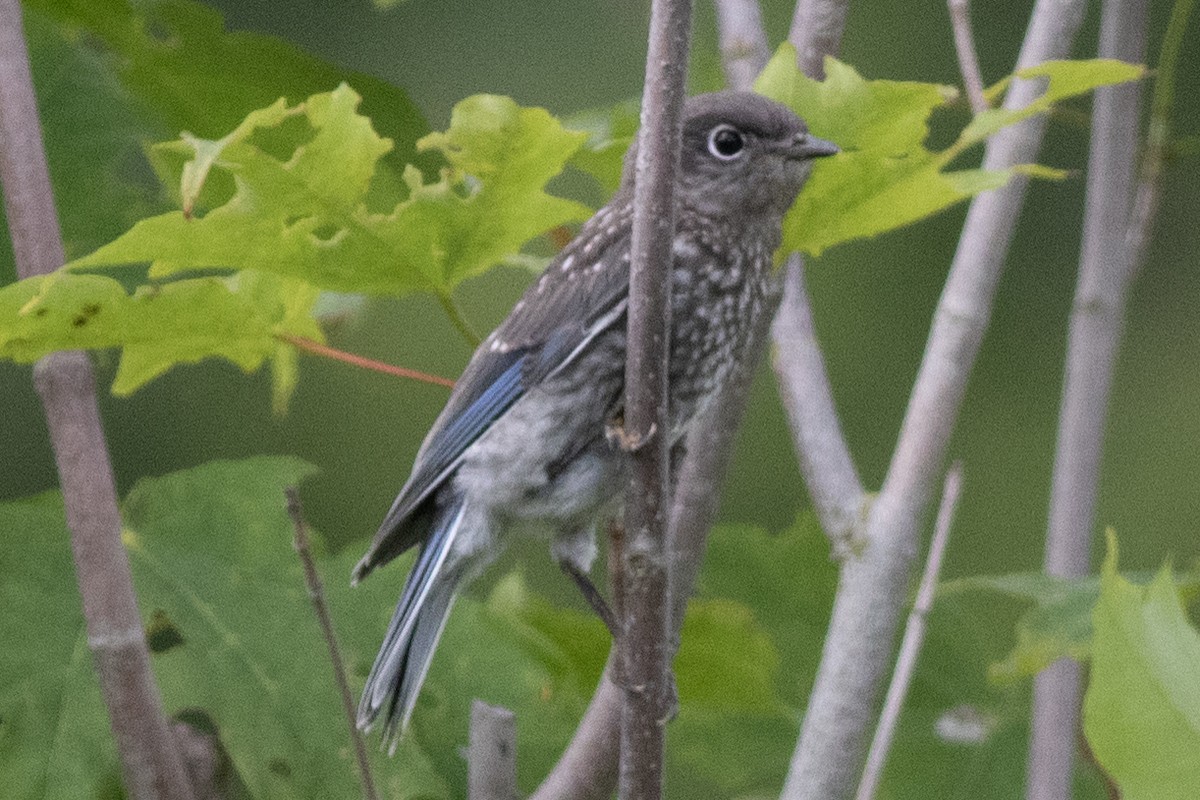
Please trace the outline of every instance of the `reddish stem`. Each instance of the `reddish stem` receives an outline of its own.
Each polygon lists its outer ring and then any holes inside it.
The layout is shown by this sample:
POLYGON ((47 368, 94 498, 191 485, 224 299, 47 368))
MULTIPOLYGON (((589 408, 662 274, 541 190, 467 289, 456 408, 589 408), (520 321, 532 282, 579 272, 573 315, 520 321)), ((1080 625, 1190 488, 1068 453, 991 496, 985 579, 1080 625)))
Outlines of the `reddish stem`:
POLYGON ((385 363, 327 346, 307 338, 288 334, 277 334, 276 338, 292 345, 305 352, 339 361, 363 368, 394 376, 450 388, 454 388, 455 382, 447 378, 385 363))

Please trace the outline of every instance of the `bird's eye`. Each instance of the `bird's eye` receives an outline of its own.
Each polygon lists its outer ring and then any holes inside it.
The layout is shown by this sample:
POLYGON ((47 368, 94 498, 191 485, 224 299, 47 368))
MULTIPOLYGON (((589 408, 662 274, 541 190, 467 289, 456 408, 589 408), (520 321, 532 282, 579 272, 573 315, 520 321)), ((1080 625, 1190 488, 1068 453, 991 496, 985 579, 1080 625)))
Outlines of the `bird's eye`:
POLYGON ((743 136, 736 128, 728 125, 720 125, 711 131, 708 138, 708 148, 710 153, 717 158, 726 161, 737 158, 744 149, 745 143, 743 136))

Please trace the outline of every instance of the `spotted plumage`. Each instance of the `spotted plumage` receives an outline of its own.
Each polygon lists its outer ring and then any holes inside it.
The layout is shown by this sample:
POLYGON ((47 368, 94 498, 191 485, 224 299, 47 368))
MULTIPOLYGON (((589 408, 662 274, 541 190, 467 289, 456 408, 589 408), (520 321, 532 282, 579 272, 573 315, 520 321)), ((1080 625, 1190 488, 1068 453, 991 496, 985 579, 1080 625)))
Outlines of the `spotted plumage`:
MULTIPOLYGON (((595 523, 614 512, 626 481, 627 455, 606 437, 607 426, 620 416, 623 393, 633 187, 632 154, 617 195, 588 221, 477 350, 420 449, 410 475, 353 575, 356 582, 414 545, 421 548, 364 689, 358 712, 359 727, 369 728, 382 714, 386 738, 393 739, 407 724, 457 590, 494 560, 508 534, 524 529, 548 535, 554 557, 585 574, 595 557, 595 523)), ((727 378, 768 288, 772 255, 780 243, 782 218, 806 179, 813 159, 837 152, 836 146, 808 134, 803 122, 785 107, 749 93, 719 93, 692 98, 685 106, 673 255, 669 387, 670 436, 678 440, 727 378)))

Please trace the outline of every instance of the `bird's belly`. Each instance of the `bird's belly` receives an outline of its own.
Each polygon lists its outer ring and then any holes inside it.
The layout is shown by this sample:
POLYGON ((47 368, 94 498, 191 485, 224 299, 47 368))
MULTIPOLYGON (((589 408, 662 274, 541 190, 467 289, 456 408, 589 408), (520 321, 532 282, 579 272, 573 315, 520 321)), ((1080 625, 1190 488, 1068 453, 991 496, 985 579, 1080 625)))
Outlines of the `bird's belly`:
POLYGON ((457 489, 465 494, 469 502, 485 507, 490 517, 501 524, 518 521, 540 523, 553 533, 588 526, 623 487, 625 456, 605 437, 605 427, 621 392, 623 363, 611 357, 597 357, 588 352, 567 374, 549 379, 520 400, 468 449, 454 481, 457 489))

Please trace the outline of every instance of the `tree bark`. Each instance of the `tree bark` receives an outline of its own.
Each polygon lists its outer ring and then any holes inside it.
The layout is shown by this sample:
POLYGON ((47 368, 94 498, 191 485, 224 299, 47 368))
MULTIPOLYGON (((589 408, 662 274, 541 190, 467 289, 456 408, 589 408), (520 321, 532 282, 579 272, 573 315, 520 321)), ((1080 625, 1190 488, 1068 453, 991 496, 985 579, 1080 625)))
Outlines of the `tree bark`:
MULTIPOLYGON (((61 484, 90 649, 117 746, 125 789, 133 800, 191 800, 193 793, 177 744, 164 715, 152 671, 126 553, 121 542, 122 527, 113 476, 98 409, 92 367, 85 354, 76 351, 55 353, 40 360, 34 369, 34 381, 43 405, 61 484)), ((47 274, 64 264, 64 252, 47 166, 18 0, 0 0, 0 179, 19 278, 47 274)))

